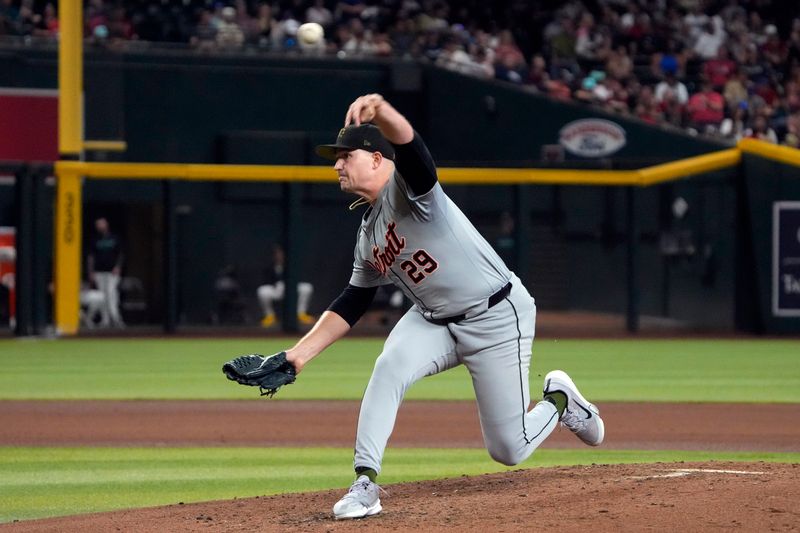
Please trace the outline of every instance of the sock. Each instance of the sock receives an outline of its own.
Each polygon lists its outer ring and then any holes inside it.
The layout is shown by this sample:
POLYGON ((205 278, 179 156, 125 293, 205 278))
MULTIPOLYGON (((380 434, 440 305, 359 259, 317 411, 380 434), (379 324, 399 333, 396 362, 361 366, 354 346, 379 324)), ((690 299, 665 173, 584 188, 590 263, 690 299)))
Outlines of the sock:
POLYGON ((365 467, 356 467, 355 470, 357 478, 362 475, 366 476, 374 483, 376 479, 378 474, 374 469, 365 467))
POLYGON ((558 412, 560 418, 562 416, 567 404, 567 395, 559 391, 555 391, 544 395, 543 399, 553 404, 556 408, 558 412))

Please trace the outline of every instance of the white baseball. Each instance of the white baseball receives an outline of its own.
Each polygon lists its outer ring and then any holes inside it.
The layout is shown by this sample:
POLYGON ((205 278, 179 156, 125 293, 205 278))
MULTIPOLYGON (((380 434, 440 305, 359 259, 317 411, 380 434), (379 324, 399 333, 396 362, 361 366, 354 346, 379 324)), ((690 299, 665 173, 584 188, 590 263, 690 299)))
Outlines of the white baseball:
POLYGON ((311 22, 300 25, 296 34, 298 42, 307 45, 315 45, 321 41, 324 35, 323 27, 319 24, 314 22, 311 22))

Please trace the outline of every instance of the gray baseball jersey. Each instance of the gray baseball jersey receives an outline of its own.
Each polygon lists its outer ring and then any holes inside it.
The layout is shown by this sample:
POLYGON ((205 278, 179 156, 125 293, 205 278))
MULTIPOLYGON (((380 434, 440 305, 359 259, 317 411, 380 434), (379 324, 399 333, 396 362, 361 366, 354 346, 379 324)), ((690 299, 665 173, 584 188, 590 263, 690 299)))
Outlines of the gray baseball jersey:
POLYGON ((425 194, 416 197, 396 171, 363 219, 358 234, 351 284, 362 287, 378 286, 391 281, 416 305, 426 318, 440 318, 463 314, 471 315, 486 310, 487 299, 510 281, 511 273, 494 250, 446 194, 438 182, 425 194))
POLYGON ((433 162, 418 137, 411 149, 399 154, 398 167, 364 216, 358 232, 354 265, 350 284, 359 287, 372 287, 392 282, 415 304, 393 328, 377 361, 362 401, 355 448, 354 465, 380 471, 384 451, 393 428, 397 412, 407 389, 417 380, 463 364, 469 369, 476 397, 484 440, 491 457, 505 464, 516 464, 529 456, 558 424, 558 413, 553 403, 541 402, 529 411, 528 376, 535 325, 535 304, 527 290, 444 191, 437 180, 424 194, 415 195, 402 171, 418 169, 435 179, 433 162), (463 315, 453 322, 442 319, 463 315))

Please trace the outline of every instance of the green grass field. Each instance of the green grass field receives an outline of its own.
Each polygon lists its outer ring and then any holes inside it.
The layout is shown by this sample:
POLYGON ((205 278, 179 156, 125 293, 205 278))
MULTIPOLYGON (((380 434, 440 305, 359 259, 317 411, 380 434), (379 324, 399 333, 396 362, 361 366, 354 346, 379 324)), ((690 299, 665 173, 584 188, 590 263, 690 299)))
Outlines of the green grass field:
MULTIPOLYGON (((0 522, 14 520, 144 506, 345 487, 351 480, 352 449, 156 448, 0 448, 0 522)), ((800 341, 732 339, 722 340, 544 340, 536 342, 530 383, 535 391, 544 373, 557 366, 570 372, 587 396, 598 401, 625 401, 800 402, 800 341)), ((287 339, 258 339, 0 340, 0 399, 70 400, 89 399, 237 399, 258 401, 254 390, 226 381, 220 370, 222 363, 233 356, 249 352, 272 353, 293 342, 287 339)), ((359 399, 382 343, 378 340, 354 339, 340 342, 306 368, 298 382, 280 392, 281 399, 359 399)), ((504 471, 509 469, 491 461, 484 450, 420 450, 388 449, 384 483, 504 471)), ((800 454, 738 453, 670 451, 545 450, 538 451, 523 467, 601 463, 711 460, 800 462, 800 454)), ((412 399, 471 399, 473 395, 467 373, 461 368, 417 383, 408 396, 412 399)))
MULTIPOLYGON (((535 342, 530 386, 536 391, 543 375, 553 368, 567 369, 586 395, 598 401, 800 402, 800 340, 544 340, 535 342)), ((39 340, 0 340, 0 399, 253 399, 253 390, 228 382, 220 371, 223 362, 237 355, 251 352, 272 353, 293 343, 290 339, 258 338, 251 339, 39 340), (47 373, 31 371, 33 367, 49 369, 47 373)), ((382 342, 378 339, 349 339, 336 344, 306 367, 297 383, 281 391, 280 399, 360 399, 382 342)), ((410 392, 409 399, 470 399, 474 397, 465 369, 459 368, 419 382, 410 392)))

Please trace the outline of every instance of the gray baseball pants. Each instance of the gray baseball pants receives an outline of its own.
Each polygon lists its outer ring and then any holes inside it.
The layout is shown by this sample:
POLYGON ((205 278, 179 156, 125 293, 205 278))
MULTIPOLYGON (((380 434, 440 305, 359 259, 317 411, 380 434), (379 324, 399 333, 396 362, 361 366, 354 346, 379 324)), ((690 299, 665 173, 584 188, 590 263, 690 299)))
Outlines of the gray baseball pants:
POLYGON ((361 404, 353 464, 380 472, 384 451, 394 426, 398 409, 408 388, 419 379, 464 364, 470 373, 476 397, 484 443, 491 457, 502 464, 515 465, 526 459, 549 435, 557 425, 558 415, 555 406, 548 402, 540 402, 529 412, 530 395, 528 377, 535 326, 536 307, 533 299, 515 275, 512 280, 513 287, 508 297, 480 315, 444 326, 433 324, 425 320, 416 307, 412 307, 399 321, 386 340, 383 351, 377 360, 361 404))

